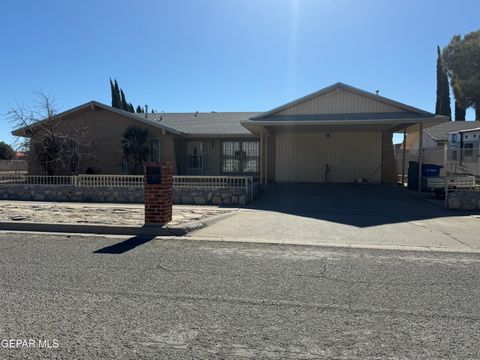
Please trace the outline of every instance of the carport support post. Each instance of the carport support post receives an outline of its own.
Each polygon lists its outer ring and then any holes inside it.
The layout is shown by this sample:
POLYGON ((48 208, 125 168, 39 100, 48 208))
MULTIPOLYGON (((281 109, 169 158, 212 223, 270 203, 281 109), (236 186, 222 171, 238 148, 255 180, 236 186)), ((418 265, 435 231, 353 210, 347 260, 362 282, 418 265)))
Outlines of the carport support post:
POLYGON ((418 143, 419 141, 418 148, 418 192, 421 192, 422 188, 422 177, 423 157, 423 148, 422 150, 423 144, 423 124, 419 123, 419 137, 418 143))
POLYGON ((406 145, 406 141, 407 131, 408 130, 404 129, 403 134, 402 154, 402 172, 401 181, 403 187, 405 183, 405 161, 406 145))
POLYGON ((263 153, 264 155, 263 146, 263 130, 260 134, 260 183, 262 186, 263 182, 263 176, 264 166, 264 162, 263 153))
POLYGON ((443 148, 444 152, 443 161, 444 172, 444 176, 448 176, 447 165, 448 167, 448 142, 445 142, 443 148))
POLYGON ((265 149, 265 156, 264 154, 265 162, 265 168, 264 172, 265 182, 265 187, 269 186, 268 185, 268 134, 266 131, 265 135, 265 139, 264 143, 265 149))

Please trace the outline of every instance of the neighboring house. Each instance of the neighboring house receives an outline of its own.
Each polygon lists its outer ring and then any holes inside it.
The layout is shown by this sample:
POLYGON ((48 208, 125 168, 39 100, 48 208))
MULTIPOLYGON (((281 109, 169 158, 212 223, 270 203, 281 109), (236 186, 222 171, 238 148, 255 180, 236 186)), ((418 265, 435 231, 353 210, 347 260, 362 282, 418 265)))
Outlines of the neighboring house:
MULTIPOLYGON (((428 149, 436 148, 443 149, 444 145, 448 145, 448 134, 455 132, 472 129, 480 127, 480 122, 472 121, 450 121, 433 126, 423 130, 422 145, 423 148, 428 149)), ((406 149, 411 152, 418 151, 418 131, 407 135, 406 149)))
MULTIPOLYGON (((479 127, 479 123, 475 121, 448 121, 443 123, 433 126, 423 130, 422 140, 423 158, 424 163, 440 165, 445 169, 448 161, 448 153, 447 149, 451 147, 449 144, 449 134, 455 132, 473 129, 479 127)), ((405 162, 406 169, 409 161, 417 161, 418 157, 419 141, 419 134, 417 130, 407 134, 405 146, 406 151, 405 162)), ((396 144, 395 149, 395 156, 397 163, 397 169, 401 167, 403 144, 396 144)), ((442 175, 445 175, 445 170, 442 170, 442 175)))
MULTIPOLYGON (((340 83, 336 84, 266 112, 157 113, 153 114, 133 114, 93 101, 57 115, 53 120, 56 126, 72 134, 80 131, 91 139, 90 151, 94 156, 83 160, 73 168, 80 174, 88 170, 103 174, 120 174, 126 171, 122 163, 121 138, 126 128, 131 125, 148 128, 150 136, 150 161, 163 161, 175 164, 175 173, 185 175, 251 175, 263 182, 354 182, 360 179, 373 183, 397 181, 393 150, 392 134, 422 123, 424 128, 444 122, 449 119, 340 83)), ((42 174, 42 168, 31 145, 29 174, 42 174)), ((29 136, 26 128, 13 131, 16 136, 29 136)), ((59 174, 69 174, 69 166, 55 170, 59 174)), ((36 139, 32 138, 30 144, 35 144, 36 139)))

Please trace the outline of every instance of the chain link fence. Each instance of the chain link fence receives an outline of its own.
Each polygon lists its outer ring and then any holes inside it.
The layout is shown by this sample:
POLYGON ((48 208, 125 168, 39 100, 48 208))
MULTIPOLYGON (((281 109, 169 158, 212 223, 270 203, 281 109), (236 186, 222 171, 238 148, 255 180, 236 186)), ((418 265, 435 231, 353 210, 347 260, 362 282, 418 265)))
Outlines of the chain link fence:
MULTIPOLYGON (((422 154, 423 165, 421 189, 425 192, 430 192, 439 199, 444 199, 446 208, 475 209, 480 209, 480 148, 474 147, 458 149, 452 148, 435 147, 423 149, 422 154), (437 168, 438 172, 431 170, 437 168)), ((418 150, 410 151, 407 150, 404 156, 401 150, 395 153, 396 164, 399 182, 404 180, 403 184, 413 190, 418 189, 418 150), (417 166, 417 171, 412 171, 412 166, 417 166), (405 171, 402 177, 402 167, 405 171)))

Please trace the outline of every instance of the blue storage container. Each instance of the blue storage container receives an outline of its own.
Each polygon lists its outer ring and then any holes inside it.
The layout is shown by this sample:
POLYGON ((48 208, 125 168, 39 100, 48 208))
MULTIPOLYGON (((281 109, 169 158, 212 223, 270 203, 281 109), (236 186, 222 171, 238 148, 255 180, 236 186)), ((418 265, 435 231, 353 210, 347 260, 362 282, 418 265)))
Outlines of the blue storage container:
MULTIPOLYGON (((434 164, 422 164, 422 191, 428 191, 426 177, 436 177, 440 176, 440 171, 443 166, 438 165, 434 164)), ((409 189, 416 190, 418 189, 418 175, 419 165, 418 161, 410 161, 408 168, 408 184, 407 186, 409 189)))

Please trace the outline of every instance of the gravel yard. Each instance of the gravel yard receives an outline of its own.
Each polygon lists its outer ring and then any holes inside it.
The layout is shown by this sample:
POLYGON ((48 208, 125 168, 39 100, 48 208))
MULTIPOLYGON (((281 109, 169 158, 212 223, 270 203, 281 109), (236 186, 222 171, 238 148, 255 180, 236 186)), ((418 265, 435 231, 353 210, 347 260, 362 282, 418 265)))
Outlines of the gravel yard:
MULTIPOLYGON (((65 203, 35 202, 7 201, 0 201, 0 221, 36 222, 41 223, 64 223, 77 224, 81 223, 90 224, 121 225, 143 225, 144 221, 144 205, 120 204, 65 203)), ((179 225, 193 221, 200 221, 213 216, 225 214, 237 210, 230 208, 226 209, 213 206, 173 206, 173 219, 170 225, 179 225)))

